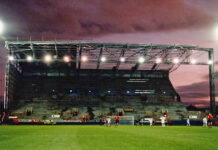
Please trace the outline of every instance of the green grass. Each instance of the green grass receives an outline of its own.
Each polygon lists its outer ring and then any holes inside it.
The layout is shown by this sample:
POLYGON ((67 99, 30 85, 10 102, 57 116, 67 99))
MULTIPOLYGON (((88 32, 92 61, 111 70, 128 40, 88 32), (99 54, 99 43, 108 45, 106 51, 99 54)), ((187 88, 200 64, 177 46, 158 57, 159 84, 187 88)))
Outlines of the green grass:
POLYGON ((158 126, 153 127, 145 126, 119 126, 117 129, 113 126, 109 127, 99 126, 73 126, 68 125, 52 126, 39 126, 0 126, 0 150, 218 150, 218 127, 214 127, 209 129, 195 126, 190 127, 180 126, 168 126, 165 128, 158 126))

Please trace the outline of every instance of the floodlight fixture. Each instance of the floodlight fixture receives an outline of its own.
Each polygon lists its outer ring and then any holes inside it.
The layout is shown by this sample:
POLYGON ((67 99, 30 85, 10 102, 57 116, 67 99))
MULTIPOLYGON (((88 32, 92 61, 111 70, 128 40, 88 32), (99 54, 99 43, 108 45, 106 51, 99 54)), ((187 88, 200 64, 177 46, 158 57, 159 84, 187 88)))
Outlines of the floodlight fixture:
POLYGON ((125 62, 125 57, 121 57, 120 60, 120 62, 125 62))
POLYGON ((26 59, 28 62, 32 62, 33 61, 33 57, 29 55, 26 57, 26 59))
POLYGON ((214 29, 214 33, 213 31, 214 35, 215 40, 218 40, 218 24, 214 29))
POLYGON ((4 30, 4 26, 2 21, 0 19, 0 34, 2 34, 4 30))
POLYGON ((161 58, 157 58, 156 61, 157 65, 158 64, 162 62, 162 59, 161 58))
POLYGON ((173 61, 174 64, 178 64, 179 63, 179 59, 178 58, 174 58, 173 61))
POLYGON ((44 60, 47 64, 48 63, 52 61, 52 56, 49 54, 48 54, 44 56, 44 60))
POLYGON ((144 63, 145 62, 145 58, 143 57, 139 57, 138 60, 139 63, 144 63))
POLYGON ((82 56, 81 59, 82 62, 84 62, 88 61, 88 57, 86 56, 82 56))
POLYGON ((196 59, 191 59, 191 64, 196 64, 197 63, 196 59))
POLYGON ((210 65, 214 63, 213 62, 212 60, 208 60, 208 64, 210 65))
POLYGON ((105 62, 106 61, 106 57, 102 56, 101 59, 102 62, 105 62))
POLYGON ((10 55, 11 56, 8 56, 9 61, 13 61, 14 60, 14 56, 10 55))
POLYGON ((63 57, 63 61, 67 63, 70 62, 71 59, 70 56, 67 55, 63 57))

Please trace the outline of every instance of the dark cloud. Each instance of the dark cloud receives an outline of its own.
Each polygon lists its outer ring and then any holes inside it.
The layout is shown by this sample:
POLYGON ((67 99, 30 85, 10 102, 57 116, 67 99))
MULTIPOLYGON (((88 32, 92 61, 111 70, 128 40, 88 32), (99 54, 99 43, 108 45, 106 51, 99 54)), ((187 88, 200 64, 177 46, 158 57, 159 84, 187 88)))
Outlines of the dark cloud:
MULTIPOLYGON (((210 105, 211 104, 207 101, 203 101, 200 100, 196 101, 183 102, 184 105, 187 106, 193 105, 197 107, 209 107, 210 105)), ((216 104, 218 104, 217 102, 216 104)))
POLYGON ((97 36, 114 33, 150 32, 155 31, 167 31, 175 29, 192 28, 201 27, 209 24, 214 21, 214 18, 199 9, 191 7, 181 0, 113 0, 63 0, 65 1, 57 0, 8 0, 0 3, 0 13, 4 19, 9 23, 10 30, 10 34, 15 35, 20 35, 40 37, 43 35, 45 37, 60 37, 68 39, 97 36))
POLYGON ((204 93, 198 91, 198 92, 189 91, 187 92, 183 92, 185 91, 181 92, 181 90, 179 93, 181 94, 183 98, 188 99, 195 99, 204 98, 209 96, 209 90, 208 92, 204 92, 204 93))
MULTIPOLYGON (((207 76, 205 76, 205 80, 197 83, 195 83, 188 85, 184 86, 180 86, 176 88, 177 92, 179 93, 182 98, 182 101, 192 103, 198 103, 200 101, 205 101, 205 99, 209 99, 209 77, 207 76)), ((218 94, 218 72, 216 72, 215 75, 215 87, 216 85, 215 91, 217 97, 218 94)))
MULTIPOLYGON (((214 74, 215 80, 218 80, 218 69, 216 72, 215 70, 215 76, 214 74)), ((205 79, 209 79, 209 74, 208 74, 204 76, 205 79)), ((217 68, 218 66, 218 65, 214 65, 216 66, 213 68, 217 68)))

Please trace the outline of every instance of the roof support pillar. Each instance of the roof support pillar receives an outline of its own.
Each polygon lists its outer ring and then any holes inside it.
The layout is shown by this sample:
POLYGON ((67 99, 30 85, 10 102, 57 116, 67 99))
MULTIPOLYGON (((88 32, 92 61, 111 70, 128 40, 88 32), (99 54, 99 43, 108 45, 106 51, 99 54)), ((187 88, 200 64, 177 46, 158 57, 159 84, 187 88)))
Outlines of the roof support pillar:
POLYGON ((211 113, 215 116, 216 111, 215 98, 215 79, 214 64, 214 53, 213 49, 210 49, 210 51, 208 51, 208 57, 211 62, 209 65, 209 81, 210 97, 210 107, 211 113))

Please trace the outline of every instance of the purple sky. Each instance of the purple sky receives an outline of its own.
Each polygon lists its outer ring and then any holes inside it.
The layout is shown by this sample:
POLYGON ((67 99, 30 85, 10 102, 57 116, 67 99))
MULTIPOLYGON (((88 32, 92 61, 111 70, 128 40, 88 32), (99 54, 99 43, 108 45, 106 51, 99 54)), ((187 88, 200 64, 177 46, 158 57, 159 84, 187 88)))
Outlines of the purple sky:
MULTIPOLYGON (((161 44, 175 44, 198 45, 202 47, 207 47, 214 48, 215 52, 215 60, 218 61, 218 35, 213 34, 216 27, 218 30, 218 1, 216 0, 128 0, 67 0, 63 1, 57 0, 7 0, 0 3, 0 19, 4 21, 7 29, 3 35, 23 39, 27 40, 31 36, 32 40, 37 40, 41 39, 48 40, 60 39, 65 40, 84 40, 104 42, 154 43, 161 44)), ((183 66, 171 73, 170 77, 173 84, 182 97, 182 102, 189 102, 201 106, 209 103, 208 67, 202 66, 183 66)), ((0 56, 0 70, 4 70, 5 51, 1 47, 0 56)), ((4 71, 0 71, 0 82, 3 84, 4 71)), ((218 94, 218 81, 216 80, 216 95, 218 94)), ((0 92, 2 93, 4 85, 0 85, 0 92)), ((215 65, 216 75, 217 80, 218 69, 215 65)))

